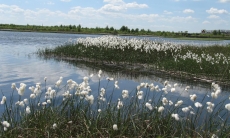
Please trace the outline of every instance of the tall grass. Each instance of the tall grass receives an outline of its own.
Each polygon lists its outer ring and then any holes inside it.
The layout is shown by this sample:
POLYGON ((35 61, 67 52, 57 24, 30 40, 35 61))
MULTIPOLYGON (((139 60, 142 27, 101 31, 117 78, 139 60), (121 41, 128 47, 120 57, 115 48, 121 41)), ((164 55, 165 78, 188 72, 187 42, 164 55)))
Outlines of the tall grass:
MULTIPOLYGON (((21 97, 27 89, 24 84, 17 88, 15 84, 12 85, 13 91, 11 96, 3 98, 1 104, 5 107, 0 119, 2 123, 0 134, 1 137, 210 137, 214 136, 225 137, 230 137, 229 116, 230 105, 226 104, 228 99, 218 102, 216 99, 222 91, 218 84, 212 83, 212 89, 211 97, 197 97, 196 94, 188 96, 185 101, 181 101, 182 97, 178 97, 175 101, 169 94, 178 91, 178 85, 165 81, 160 87, 151 83, 141 83, 131 91, 123 90, 119 89, 119 83, 112 78, 106 78, 107 84, 102 86, 100 82, 106 79, 101 77, 102 72, 100 70, 95 78, 98 78, 98 88, 91 90, 89 83, 92 76, 88 77, 84 77, 82 82, 76 82, 72 80, 68 80, 63 86, 62 77, 55 83, 55 86, 46 88, 46 81, 42 84, 38 84, 34 87, 30 87, 31 93, 30 97, 26 100, 21 97), (115 92, 120 92, 118 99, 114 99, 115 92), (19 101, 13 101, 12 98, 18 96, 19 101), (191 101, 189 105, 187 101, 191 101)), ((185 87, 185 91, 189 92, 189 87, 185 87)))
POLYGON ((38 50, 38 54, 43 57, 57 57, 61 58, 83 60, 95 64, 113 65, 122 66, 126 69, 131 68, 134 70, 143 70, 143 67, 148 67, 148 71, 155 70, 160 70, 168 72, 172 72, 178 76, 183 77, 183 73, 187 73, 184 76, 193 78, 196 77, 214 80, 226 83, 229 83, 230 73, 229 75, 230 68, 229 70, 230 50, 230 46, 220 46, 216 45, 212 46, 191 46, 185 45, 166 42, 160 43, 154 41, 139 39, 131 38, 123 38, 108 36, 105 36, 97 38, 82 38, 77 40, 77 43, 73 44, 69 44, 61 46, 56 47, 52 49, 48 48, 38 50))

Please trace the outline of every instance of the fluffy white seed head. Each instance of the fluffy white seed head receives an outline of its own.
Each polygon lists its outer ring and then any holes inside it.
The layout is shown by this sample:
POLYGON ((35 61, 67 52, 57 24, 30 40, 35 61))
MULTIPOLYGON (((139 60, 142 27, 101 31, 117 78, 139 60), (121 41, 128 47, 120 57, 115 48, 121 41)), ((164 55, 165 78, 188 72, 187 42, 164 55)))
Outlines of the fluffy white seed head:
POLYGON ((138 99, 142 99, 143 97, 143 91, 138 91, 137 94, 138 99))
POLYGON ((158 108, 158 112, 163 112, 164 108, 165 107, 161 106, 158 108))
POLYGON ((187 113, 190 109, 188 107, 184 107, 183 109, 182 107, 182 111, 185 113, 187 113))
POLYGON ((230 110, 230 103, 229 103, 225 105, 225 107, 229 112, 230 110))
POLYGON ((173 114, 171 115, 177 122, 179 119, 179 115, 177 114, 173 114))
POLYGON ((129 97, 128 90, 123 90, 122 92, 122 96, 124 99, 129 97))
POLYGON ((175 88, 171 88, 171 92, 175 92, 175 88))
POLYGON ((153 108, 151 104, 147 102, 146 105, 146 107, 150 110, 154 109, 153 108))
POLYGON ((180 100, 174 105, 177 107, 181 105, 182 103, 183 105, 183 101, 181 100, 180 100))
POLYGON ((198 102, 197 102, 193 104, 196 106, 194 107, 198 107, 196 108, 201 107, 202 107, 202 104, 198 102))
POLYGON ((12 83, 11 87, 12 89, 16 89, 16 84, 14 83, 12 83))
POLYGON ((20 87, 18 88, 16 88, 18 92, 19 95, 24 95, 25 90, 26 86, 26 84, 22 83, 20 83, 20 87))
POLYGON ((5 104, 6 100, 6 96, 3 96, 2 99, 1 104, 5 104))
POLYGON ((197 97, 196 94, 192 94, 194 95, 190 95, 190 100, 195 101, 197 97))
POLYGON ((28 105, 26 108, 26 113, 29 114, 31 113, 30 107, 28 105))
POLYGON ((113 130, 118 130, 118 128, 117 124, 114 124, 113 126, 113 130))
POLYGON ((54 129, 58 128, 57 127, 57 124, 55 122, 52 127, 54 129))
POLYGON ((118 99, 117 108, 120 109, 123 107, 123 103, 124 102, 120 101, 120 99, 118 99))

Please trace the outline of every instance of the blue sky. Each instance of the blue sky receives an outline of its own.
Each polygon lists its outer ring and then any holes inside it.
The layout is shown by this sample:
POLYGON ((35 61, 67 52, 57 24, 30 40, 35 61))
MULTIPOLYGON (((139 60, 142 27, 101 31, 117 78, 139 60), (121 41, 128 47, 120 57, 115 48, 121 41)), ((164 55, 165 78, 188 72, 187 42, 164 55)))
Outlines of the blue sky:
POLYGON ((45 25, 76 25, 81 24, 82 27, 101 27, 112 26, 117 29, 124 25, 130 28, 149 29, 153 31, 170 31, 179 32, 177 31, 199 32, 203 29, 211 30, 220 29, 230 30, 230 0, 1 0, 0 5, 0 23, 16 24, 45 25))

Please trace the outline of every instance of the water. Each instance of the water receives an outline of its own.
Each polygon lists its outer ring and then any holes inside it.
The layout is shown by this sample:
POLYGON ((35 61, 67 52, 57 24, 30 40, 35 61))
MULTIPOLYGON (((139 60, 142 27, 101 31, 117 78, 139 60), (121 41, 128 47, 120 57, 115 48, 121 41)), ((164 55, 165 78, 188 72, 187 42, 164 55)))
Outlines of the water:
MULTIPOLYGON (((76 66, 63 61, 57 61, 53 59, 47 60, 39 58, 34 54, 39 48, 52 47, 65 44, 66 43, 71 42, 78 38, 83 37, 98 37, 98 35, 67 34, 51 33, 18 32, 14 32, 0 31, 0 91, 8 98, 12 92, 11 88, 11 84, 15 82, 18 88, 20 83, 24 83, 27 85, 25 94, 22 98, 28 97, 31 93, 28 89, 31 86, 35 86, 36 83, 41 82, 44 91, 44 77, 47 77, 47 86, 52 86, 52 88, 61 75, 63 78, 63 87, 68 79, 72 79, 80 84, 84 76, 88 76, 93 73, 94 75, 98 72, 97 68, 88 67, 87 65, 79 64, 76 66)), ((163 87, 163 83, 166 79, 172 84, 177 83, 179 84, 177 88, 175 93, 170 93, 165 96, 172 98, 175 102, 177 98, 179 98, 184 100, 188 98, 190 94, 196 93, 198 96, 198 100, 202 100, 203 97, 206 96, 205 100, 207 101, 211 99, 210 94, 211 90, 210 88, 210 84, 205 83, 189 82, 182 80, 177 79, 177 80, 168 77, 151 75, 147 76, 141 75, 133 76, 116 72, 104 72, 102 78, 101 87, 106 87, 107 83, 106 77, 113 77, 119 81, 119 85, 120 89, 116 90, 116 94, 114 96, 115 100, 121 96, 121 92, 124 88, 130 91, 130 92, 134 92, 136 87, 140 82, 144 82, 153 83, 161 88, 163 87), (184 89, 188 85, 192 88, 186 93, 184 89)), ((178 40, 166 38, 165 39, 154 37, 146 37, 151 40, 168 41, 172 41, 178 43, 192 43, 207 44, 205 43, 213 44, 217 43, 223 45, 230 42, 230 41, 216 41, 212 42, 198 41, 178 40)), ((91 88, 92 90, 92 94, 97 95, 98 81, 96 74, 90 81, 91 88)), ((220 101, 225 98, 229 96, 228 90, 223 90, 223 91, 217 101, 220 101)), ((112 90, 114 82, 110 82, 108 86, 108 92, 112 90)), ((0 105, 0 111, 4 108, 0 105)), ((147 39, 144 37, 138 37, 142 39, 147 39)), ((14 97, 15 101, 16 101, 18 97, 14 97)), ((151 99, 150 97, 147 98, 151 99)))

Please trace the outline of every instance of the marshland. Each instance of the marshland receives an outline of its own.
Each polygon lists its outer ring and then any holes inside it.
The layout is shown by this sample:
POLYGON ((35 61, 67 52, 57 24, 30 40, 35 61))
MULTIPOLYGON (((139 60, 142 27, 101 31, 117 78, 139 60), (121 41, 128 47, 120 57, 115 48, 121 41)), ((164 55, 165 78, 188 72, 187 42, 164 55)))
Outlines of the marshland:
POLYGON ((1 73, 0 88, 2 95, 2 99, 0 107, 1 117, 1 137, 107 137, 218 137, 226 137, 230 136, 229 119, 230 104, 229 95, 229 77, 230 44, 228 40, 209 41, 181 40, 169 38, 150 37, 86 35, 49 33, 15 32, 0 32, 1 47, 0 51, 1 73))

